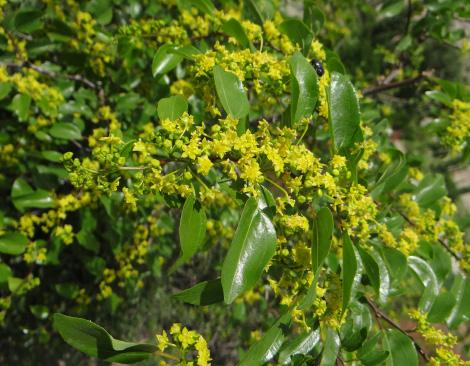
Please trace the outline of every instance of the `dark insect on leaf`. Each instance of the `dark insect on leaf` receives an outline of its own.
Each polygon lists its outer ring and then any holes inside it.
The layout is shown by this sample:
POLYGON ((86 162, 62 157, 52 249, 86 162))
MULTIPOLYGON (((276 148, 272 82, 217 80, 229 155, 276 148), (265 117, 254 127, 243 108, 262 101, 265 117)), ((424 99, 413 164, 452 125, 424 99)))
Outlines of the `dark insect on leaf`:
POLYGON ((316 59, 312 59, 311 64, 314 68, 315 69, 318 76, 321 77, 324 73, 324 69, 322 63, 318 60, 316 59))

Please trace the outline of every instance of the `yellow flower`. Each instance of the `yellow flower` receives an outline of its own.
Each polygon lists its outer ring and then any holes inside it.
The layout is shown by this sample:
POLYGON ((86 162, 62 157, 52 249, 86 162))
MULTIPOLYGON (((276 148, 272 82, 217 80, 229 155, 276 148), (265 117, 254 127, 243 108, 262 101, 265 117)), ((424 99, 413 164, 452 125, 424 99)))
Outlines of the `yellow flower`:
POLYGON ((197 159, 198 167, 197 171, 204 176, 207 176, 209 172, 213 165, 213 164, 207 155, 203 155, 205 156, 202 156, 197 159))
POLYGON ((156 339, 157 341, 158 347, 162 352, 166 349, 170 342, 167 334, 165 330, 163 330, 161 335, 156 335, 156 339))

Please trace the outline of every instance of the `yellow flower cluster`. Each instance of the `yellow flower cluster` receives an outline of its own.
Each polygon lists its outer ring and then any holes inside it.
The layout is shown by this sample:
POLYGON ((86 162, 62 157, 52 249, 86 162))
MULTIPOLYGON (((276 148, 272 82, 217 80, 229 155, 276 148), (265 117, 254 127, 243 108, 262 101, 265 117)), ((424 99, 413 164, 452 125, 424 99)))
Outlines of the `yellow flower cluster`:
POLYGON ((462 360, 458 354, 454 353, 453 348, 457 342, 457 338, 453 335, 445 332, 432 326, 427 319, 426 314, 421 313, 417 310, 413 310, 409 312, 411 318, 417 321, 417 327, 416 331, 421 334, 428 343, 436 347, 436 355, 431 358, 430 365, 436 366, 443 365, 455 366, 464 365, 470 365, 470 362, 462 360))
POLYGON ((446 129, 446 134, 442 138, 443 143, 451 149, 453 153, 457 153, 461 151, 464 146, 464 143, 469 140, 470 134, 470 102, 466 102, 456 99, 454 99, 452 103, 452 113, 450 117, 450 125, 446 129))
MULTIPOLYGON (((164 329, 161 334, 156 334, 156 340, 158 348, 161 351, 156 354, 164 358, 175 360, 182 361, 184 365, 191 366, 207 366, 211 365, 211 358, 209 349, 206 341, 203 336, 193 330, 188 330, 188 328, 183 326, 179 323, 174 323, 170 329, 171 341, 167 332, 164 329), (187 361, 187 355, 190 355, 194 351, 196 351, 196 357, 191 361, 187 361), (178 356, 174 356, 165 352, 168 348, 178 353, 178 356)), ((159 365, 170 365, 166 361, 162 361, 159 365)))

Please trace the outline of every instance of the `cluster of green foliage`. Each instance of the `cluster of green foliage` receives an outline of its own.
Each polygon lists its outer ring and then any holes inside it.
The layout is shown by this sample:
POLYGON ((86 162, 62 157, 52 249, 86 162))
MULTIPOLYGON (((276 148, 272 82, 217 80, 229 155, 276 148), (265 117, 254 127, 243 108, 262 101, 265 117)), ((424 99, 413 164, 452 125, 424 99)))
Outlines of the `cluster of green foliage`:
POLYGON ((0 362, 28 364, 84 361, 82 353, 109 362, 185 365, 233 364, 244 365, 284 364, 301 365, 466 365, 470 288, 466 273, 470 267, 470 250, 464 238, 470 219, 460 198, 470 189, 455 184, 455 171, 466 167, 470 158, 470 91, 461 78, 470 45, 461 26, 470 20, 470 3, 457 0, 294 1, 254 0, 174 0, 150 1, 0 0, 0 191, 3 198, 0 209, 0 362), (113 333, 152 340, 137 343, 118 340, 96 322, 111 327, 113 333), (138 317, 147 329, 134 323, 138 317))

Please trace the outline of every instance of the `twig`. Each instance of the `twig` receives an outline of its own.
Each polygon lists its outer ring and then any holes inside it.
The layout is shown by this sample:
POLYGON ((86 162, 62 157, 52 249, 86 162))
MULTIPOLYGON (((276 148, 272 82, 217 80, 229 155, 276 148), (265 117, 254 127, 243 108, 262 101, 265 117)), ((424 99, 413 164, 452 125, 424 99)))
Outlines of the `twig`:
POLYGON ((421 80, 430 76, 431 75, 431 71, 422 71, 418 76, 400 81, 391 83, 387 83, 374 86, 367 88, 362 91, 362 95, 366 96, 367 95, 372 95, 377 94, 383 91, 398 88, 405 86, 411 85, 421 80))
POLYGON ((394 321, 378 308, 376 304, 373 301, 366 297, 364 297, 364 298, 369 306, 373 311, 377 319, 382 319, 384 320, 390 325, 408 337, 413 343, 416 349, 420 355, 425 361, 429 361, 429 357, 415 340, 412 336, 411 336, 394 321))

